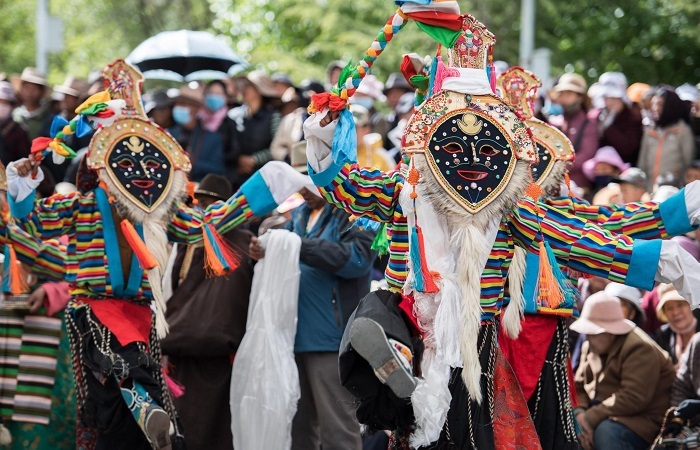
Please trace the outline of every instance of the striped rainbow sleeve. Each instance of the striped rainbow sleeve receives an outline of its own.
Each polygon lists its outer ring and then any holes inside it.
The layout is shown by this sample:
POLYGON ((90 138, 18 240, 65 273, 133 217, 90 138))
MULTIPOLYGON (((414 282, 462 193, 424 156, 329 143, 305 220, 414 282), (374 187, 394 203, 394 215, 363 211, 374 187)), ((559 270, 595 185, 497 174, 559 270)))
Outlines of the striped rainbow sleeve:
POLYGON ((53 239, 42 241, 30 235, 15 224, 7 226, 7 240, 13 247, 19 260, 26 265, 36 274, 44 278, 56 281, 64 281, 65 273, 66 247, 60 244, 57 240, 53 239))
POLYGON ((202 240, 202 226, 206 223, 212 223, 222 235, 243 224, 255 216, 244 193, 240 191, 224 202, 215 202, 204 211, 200 211, 182 204, 177 209, 167 226, 167 231, 169 239, 174 242, 187 243, 195 243, 202 240))
POLYGON ((316 173, 309 167, 309 174, 326 201, 355 216, 365 216, 379 222, 391 222, 398 205, 399 197, 404 181, 403 174, 397 169, 387 172, 372 168, 362 168, 356 163, 347 163, 341 166, 333 163, 330 167, 322 172, 316 173))
POLYGON ((34 202, 35 196, 31 195, 20 202, 14 202, 8 194, 8 201, 12 215, 23 229, 40 239, 47 239, 58 238, 63 235, 70 233, 78 214, 81 194, 77 192, 67 194, 56 194, 34 202))
POLYGON ((543 238, 549 243, 560 265, 578 271, 649 290, 653 287, 654 277, 660 256, 660 241, 635 240, 625 235, 618 235, 604 229, 595 223, 586 221, 567 213, 542 204, 538 208, 531 199, 521 199, 511 214, 510 227, 516 244, 538 254, 539 242, 543 238))
POLYGON ((604 229, 638 239, 663 239, 692 231, 694 227, 689 222, 683 190, 661 203, 647 202, 630 203, 621 206, 615 205, 592 205, 584 200, 576 198, 567 198, 555 199, 546 203, 555 208, 566 211, 582 219, 597 223, 604 229))

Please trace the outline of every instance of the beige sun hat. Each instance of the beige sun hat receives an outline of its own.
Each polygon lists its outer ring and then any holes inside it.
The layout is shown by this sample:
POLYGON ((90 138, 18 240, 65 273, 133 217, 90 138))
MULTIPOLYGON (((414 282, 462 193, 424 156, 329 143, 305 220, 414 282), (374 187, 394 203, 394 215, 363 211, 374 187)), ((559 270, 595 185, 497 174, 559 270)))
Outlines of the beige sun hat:
POLYGON ((671 301, 683 301, 689 304, 688 300, 681 296, 672 284, 660 284, 657 292, 659 299, 656 309, 657 318, 661 321, 665 323, 669 320, 663 310, 665 304, 671 301))
POLYGON ((584 78, 580 75, 575 73, 566 73, 560 77, 559 81, 556 86, 552 90, 552 92, 557 93, 566 91, 570 91, 585 95, 587 94, 587 83, 584 78))
POLYGON ((604 291, 601 291, 590 296, 584 303, 580 318, 573 323, 570 327, 572 330, 582 334, 591 335, 606 333, 617 335, 629 334, 636 326, 633 322, 624 318, 619 298, 611 296, 604 291))

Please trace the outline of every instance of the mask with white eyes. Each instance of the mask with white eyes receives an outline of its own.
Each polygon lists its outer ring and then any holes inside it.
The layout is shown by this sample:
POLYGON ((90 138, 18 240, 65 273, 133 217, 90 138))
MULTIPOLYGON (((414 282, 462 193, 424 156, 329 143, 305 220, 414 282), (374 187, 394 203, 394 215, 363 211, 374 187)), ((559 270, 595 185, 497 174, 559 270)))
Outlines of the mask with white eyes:
POLYGON ((167 155, 156 147, 153 143, 143 137, 132 135, 117 142, 107 156, 107 164, 106 169, 113 180, 124 188, 124 192, 144 210, 151 210, 157 206, 167 191, 173 174, 173 165, 167 155))

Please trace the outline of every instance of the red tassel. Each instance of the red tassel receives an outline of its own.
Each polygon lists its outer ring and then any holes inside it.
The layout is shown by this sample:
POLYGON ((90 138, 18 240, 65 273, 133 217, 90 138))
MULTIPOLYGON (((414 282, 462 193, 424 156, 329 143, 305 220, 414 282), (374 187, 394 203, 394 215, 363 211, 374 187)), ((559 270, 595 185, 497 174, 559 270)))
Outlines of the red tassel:
POLYGON ((416 226, 419 247, 420 257, 420 267, 424 285, 424 293, 437 293, 439 290, 434 280, 433 273, 429 270, 426 258, 426 254, 424 246, 424 241, 423 237, 422 230, 419 226, 416 226))
POLYGON ((241 258, 226 240, 221 236, 213 225, 207 224, 203 232, 205 255, 205 262, 204 267, 208 277, 220 276, 234 271, 239 267, 241 258))
POLYGON ((127 241, 127 242, 134 252, 141 266, 144 270, 148 270, 152 269, 158 265, 157 261, 153 255, 150 252, 132 224, 128 220, 124 219, 121 223, 121 230, 127 241))
POLYGON ((16 295, 24 294, 29 292, 29 287, 27 281, 28 275, 21 263, 18 261, 15 250, 13 245, 9 245, 10 261, 9 260, 10 268, 9 274, 10 278, 10 290, 11 294, 16 295))

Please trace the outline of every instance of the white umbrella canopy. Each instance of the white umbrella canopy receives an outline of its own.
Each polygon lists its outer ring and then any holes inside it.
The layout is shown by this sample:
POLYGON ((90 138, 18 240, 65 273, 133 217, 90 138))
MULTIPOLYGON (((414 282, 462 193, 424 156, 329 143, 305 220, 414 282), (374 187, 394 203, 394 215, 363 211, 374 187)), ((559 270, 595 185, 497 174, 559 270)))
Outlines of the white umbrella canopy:
POLYGON ((181 82, 210 79, 221 79, 232 76, 248 67, 248 62, 231 49, 227 44, 210 33, 201 31, 181 30, 162 32, 149 38, 136 47, 126 59, 128 63, 137 66, 146 79, 157 79, 181 82))

